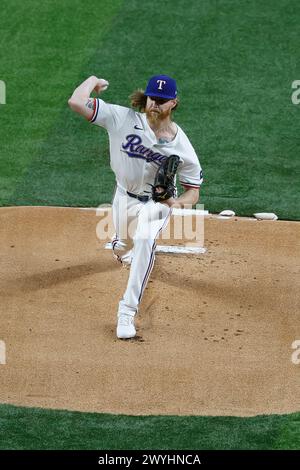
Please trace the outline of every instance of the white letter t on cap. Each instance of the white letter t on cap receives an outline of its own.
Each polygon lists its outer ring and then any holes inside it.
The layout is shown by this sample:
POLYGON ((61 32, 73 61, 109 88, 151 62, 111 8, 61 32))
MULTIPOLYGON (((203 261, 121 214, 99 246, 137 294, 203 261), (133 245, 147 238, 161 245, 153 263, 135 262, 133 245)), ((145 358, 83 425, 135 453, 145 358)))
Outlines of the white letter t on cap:
POLYGON ((161 90, 162 90, 162 84, 166 84, 166 81, 162 80, 157 80, 158 85, 159 83, 158 89, 161 90))

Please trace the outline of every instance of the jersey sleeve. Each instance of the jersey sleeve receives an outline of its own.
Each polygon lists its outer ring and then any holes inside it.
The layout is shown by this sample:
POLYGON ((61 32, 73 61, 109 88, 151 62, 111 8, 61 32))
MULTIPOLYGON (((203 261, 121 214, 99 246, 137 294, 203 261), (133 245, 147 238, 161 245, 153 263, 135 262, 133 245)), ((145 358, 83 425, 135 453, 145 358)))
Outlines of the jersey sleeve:
POLYGON ((184 156, 184 160, 183 164, 179 167, 178 174, 179 181, 182 186, 187 189, 192 188, 196 189, 200 187, 203 181, 203 172, 198 158, 192 146, 190 146, 188 154, 184 156))
POLYGON ((130 109, 119 105, 109 104, 98 98, 94 98, 94 112, 92 117, 90 120, 91 123, 104 128, 111 132, 116 131, 121 128, 127 117, 130 109))

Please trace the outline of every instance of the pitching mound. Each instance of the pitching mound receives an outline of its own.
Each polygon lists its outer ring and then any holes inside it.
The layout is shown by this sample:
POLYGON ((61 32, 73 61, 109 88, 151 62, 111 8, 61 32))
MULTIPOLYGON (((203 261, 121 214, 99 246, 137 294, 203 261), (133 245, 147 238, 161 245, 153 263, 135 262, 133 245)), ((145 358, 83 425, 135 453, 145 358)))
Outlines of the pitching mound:
POLYGON ((158 254, 156 264, 143 300, 137 322, 138 338, 127 341, 116 340, 115 324, 118 301, 126 286, 128 271, 113 261, 111 253, 96 237, 97 218, 94 211, 47 208, 1 208, 0 213, 1 278, 0 339, 6 344, 6 365, 0 364, 0 402, 20 405, 75 410, 147 415, 151 414, 198 415, 251 415, 300 411, 299 365, 292 362, 292 343, 300 338, 298 286, 296 282, 299 263, 300 224, 291 222, 264 222, 245 219, 220 220, 209 216, 205 221, 205 245, 208 252, 198 255, 180 255, 158 254))

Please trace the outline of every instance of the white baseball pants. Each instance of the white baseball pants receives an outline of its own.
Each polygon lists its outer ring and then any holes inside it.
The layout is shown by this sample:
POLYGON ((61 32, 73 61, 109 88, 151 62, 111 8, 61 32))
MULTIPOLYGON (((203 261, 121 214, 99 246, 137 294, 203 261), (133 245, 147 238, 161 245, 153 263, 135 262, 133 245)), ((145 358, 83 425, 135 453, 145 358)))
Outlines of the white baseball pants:
POLYGON ((119 303, 118 314, 125 313, 133 316, 137 313, 139 304, 146 286, 154 264, 155 256, 156 239, 161 231, 167 224, 171 214, 171 210, 167 205, 153 202, 151 199, 146 203, 142 203, 137 199, 127 195, 126 191, 119 187, 117 187, 113 202, 113 220, 116 232, 116 235, 112 242, 114 254, 122 261, 129 264, 131 260, 129 277, 126 290, 122 299, 119 303))

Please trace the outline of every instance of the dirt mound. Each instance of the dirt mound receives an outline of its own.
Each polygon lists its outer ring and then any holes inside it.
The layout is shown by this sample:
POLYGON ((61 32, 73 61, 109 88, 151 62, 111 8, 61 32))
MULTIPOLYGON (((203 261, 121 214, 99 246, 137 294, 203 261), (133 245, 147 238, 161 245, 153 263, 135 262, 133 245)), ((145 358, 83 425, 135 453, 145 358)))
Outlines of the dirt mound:
POLYGON ((298 286, 296 280, 299 264, 299 223, 278 221, 267 222, 243 219, 220 220, 209 216, 205 221, 205 245, 208 252, 198 255, 175 255, 159 254, 137 318, 138 336, 135 340, 121 341, 114 336, 117 305, 126 285, 128 271, 113 261, 111 254, 96 237, 97 216, 94 211, 57 208, 0 208, 1 277, 0 282, 0 339, 6 343, 6 365, 0 365, 0 402, 21 405, 88 411, 123 413, 136 415, 163 414, 186 415, 251 415, 300 411, 299 365, 292 363, 292 342, 300 338, 298 286))

